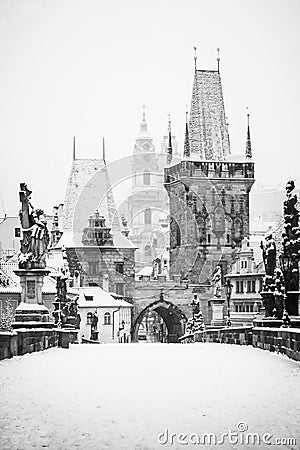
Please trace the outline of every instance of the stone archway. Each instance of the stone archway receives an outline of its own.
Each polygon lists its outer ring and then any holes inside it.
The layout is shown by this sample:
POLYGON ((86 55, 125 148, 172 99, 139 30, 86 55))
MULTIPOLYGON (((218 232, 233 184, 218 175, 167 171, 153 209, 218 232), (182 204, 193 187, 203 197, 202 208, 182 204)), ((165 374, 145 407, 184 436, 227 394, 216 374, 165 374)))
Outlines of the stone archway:
POLYGON ((137 343, 138 339, 138 330, 141 323, 147 312, 151 311, 155 311, 163 320, 165 324, 168 331, 168 342, 178 342, 178 338, 184 334, 184 326, 187 320, 185 314, 181 311, 179 307, 168 301, 164 300, 159 300, 150 304, 145 308, 141 312, 135 320, 132 326, 132 341, 137 343))

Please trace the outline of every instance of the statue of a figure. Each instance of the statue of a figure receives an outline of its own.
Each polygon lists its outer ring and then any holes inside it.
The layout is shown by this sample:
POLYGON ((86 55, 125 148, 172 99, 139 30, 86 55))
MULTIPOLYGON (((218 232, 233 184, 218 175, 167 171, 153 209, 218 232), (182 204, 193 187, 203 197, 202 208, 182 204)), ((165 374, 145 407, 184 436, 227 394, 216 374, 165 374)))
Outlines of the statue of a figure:
POLYGON ((222 276, 221 267, 219 266, 217 266, 216 271, 213 276, 214 290, 214 296, 217 297, 221 297, 221 284, 222 276))
POLYGON ((19 267, 27 269, 34 268, 45 268, 46 264, 45 260, 50 239, 46 221, 43 210, 39 209, 34 209, 30 200, 31 191, 27 187, 26 183, 20 183, 20 201, 22 205, 22 208, 19 215, 22 228, 23 235, 21 243, 21 251, 19 259, 19 267))
POLYGON ((264 262, 266 275, 273 276, 276 265, 276 244, 274 239, 273 238, 272 233, 268 233, 265 238, 265 242, 261 242, 261 246, 263 254, 263 260, 264 262))
POLYGON ((98 318, 98 314, 97 316, 96 310, 93 314, 92 319, 92 331, 97 331, 98 318))

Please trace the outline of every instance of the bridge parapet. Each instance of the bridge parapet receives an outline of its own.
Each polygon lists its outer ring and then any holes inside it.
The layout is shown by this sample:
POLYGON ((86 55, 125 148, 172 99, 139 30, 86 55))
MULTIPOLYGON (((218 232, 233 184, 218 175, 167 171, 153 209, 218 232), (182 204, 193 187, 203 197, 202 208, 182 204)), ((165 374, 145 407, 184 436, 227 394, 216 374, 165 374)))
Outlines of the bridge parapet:
POLYGON ((194 342, 210 342, 231 344, 244 345, 251 345, 254 347, 287 355, 288 357, 297 361, 300 361, 300 329, 292 328, 279 328, 257 327, 229 327, 231 328, 216 329, 212 329, 196 332, 194 335, 194 342))

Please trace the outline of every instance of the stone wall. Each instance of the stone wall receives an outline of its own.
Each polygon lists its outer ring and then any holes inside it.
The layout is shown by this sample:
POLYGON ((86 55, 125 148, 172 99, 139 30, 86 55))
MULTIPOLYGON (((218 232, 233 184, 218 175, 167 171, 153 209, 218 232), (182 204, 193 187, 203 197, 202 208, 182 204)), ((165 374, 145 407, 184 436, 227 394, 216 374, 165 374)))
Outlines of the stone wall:
POLYGON ((39 351, 56 346, 64 348, 69 348, 69 344, 77 342, 77 334, 78 330, 48 329, 41 329, 21 329, 11 332, 0 332, 0 359, 11 358, 11 357, 39 351))
MULTIPOLYGON (((215 329, 207 330, 195 333, 194 338, 194 342, 211 342, 244 345, 251 345, 254 347, 259 348, 273 352, 281 353, 286 355, 290 358, 295 360, 300 361, 300 329, 290 328, 274 328, 244 327, 236 328, 231 327, 217 330, 215 329)), ((186 341, 190 341, 190 337, 186 337, 186 341)))

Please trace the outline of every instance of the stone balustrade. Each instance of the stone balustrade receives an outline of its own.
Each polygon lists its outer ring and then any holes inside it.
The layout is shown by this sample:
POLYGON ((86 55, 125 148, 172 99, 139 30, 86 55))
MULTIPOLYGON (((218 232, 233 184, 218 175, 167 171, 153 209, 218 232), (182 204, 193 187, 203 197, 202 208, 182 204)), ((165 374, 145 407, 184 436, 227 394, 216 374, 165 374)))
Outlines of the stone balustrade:
MULTIPOLYGON (((251 345, 254 347, 274 352, 285 354, 290 358, 295 360, 300 361, 300 328, 290 328, 251 327, 229 327, 231 328, 212 329, 196 332, 194 335, 193 342, 210 342, 231 344, 244 345, 251 345)), ((185 338, 190 341, 191 337, 185 338)))
POLYGON ((69 348, 69 344, 77 342, 77 336, 78 330, 50 329, 41 328, 31 329, 23 328, 25 329, 17 329, 16 331, 8 332, 0 332, 0 359, 10 358, 14 356, 40 351, 53 347, 69 348))

